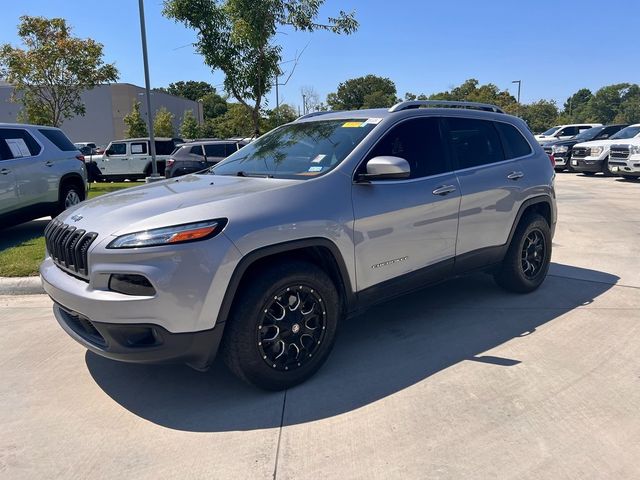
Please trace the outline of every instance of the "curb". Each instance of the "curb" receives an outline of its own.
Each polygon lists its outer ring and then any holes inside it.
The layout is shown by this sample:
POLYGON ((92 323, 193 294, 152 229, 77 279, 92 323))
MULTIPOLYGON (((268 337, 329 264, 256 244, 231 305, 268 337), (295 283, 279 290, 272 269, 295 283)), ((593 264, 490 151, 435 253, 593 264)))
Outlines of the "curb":
POLYGON ((33 276, 31 277, 0 277, 0 295, 27 295, 44 294, 45 292, 42 286, 41 280, 39 276, 33 276))

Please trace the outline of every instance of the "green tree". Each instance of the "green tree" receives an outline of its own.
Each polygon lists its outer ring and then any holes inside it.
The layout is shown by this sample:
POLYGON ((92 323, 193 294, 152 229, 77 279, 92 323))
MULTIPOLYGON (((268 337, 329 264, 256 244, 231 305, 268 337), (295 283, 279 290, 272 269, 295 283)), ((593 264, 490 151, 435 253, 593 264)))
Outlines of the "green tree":
POLYGON ((135 138, 148 136, 147 124, 140 114, 140 102, 137 101, 133 103, 131 112, 129 114, 125 115, 123 120, 126 126, 125 135, 128 138, 135 138))
POLYGON ((265 126, 268 131, 275 128, 278 126, 294 121, 298 116, 297 112, 293 106, 286 104, 282 104, 277 108, 275 108, 266 112, 265 126))
POLYGON ((280 27, 290 27, 296 30, 307 31, 323 30, 348 34, 354 32, 358 26, 353 13, 340 12, 337 17, 329 17, 326 22, 318 23, 317 19, 324 0, 165 0, 163 14, 195 30, 197 34, 196 50, 204 56, 205 63, 213 69, 220 69, 225 75, 224 85, 226 91, 245 107, 249 109, 255 135, 260 133, 261 109, 265 96, 272 88, 276 75, 281 73, 279 65, 282 60, 282 47, 276 43, 275 37, 280 27))
POLYGON ((216 91, 214 87, 208 83, 203 81, 196 81, 190 80, 188 81, 180 81, 172 83, 171 82, 167 88, 158 89, 166 93, 188 99, 194 101, 199 101, 206 95, 213 93, 216 91))
POLYGON ((558 109, 554 101, 540 100, 531 104, 521 105, 518 109, 518 115, 525 120, 533 132, 540 132, 544 131, 558 122, 558 109))
POLYGON ((582 88, 568 98, 564 105, 563 105, 565 117, 569 122, 586 122, 586 107, 593 97, 592 91, 587 88, 582 88))
POLYGON ((114 64, 104 64, 103 59, 103 46, 91 39, 85 40, 71 36, 71 29, 63 18, 48 19, 43 17, 21 16, 17 33, 26 49, 17 48, 5 43, 0 48, 0 76, 15 87, 13 101, 20 100, 24 107, 24 115, 30 122, 56 126, 60 126, 64 119, 85 114, 85 107, 81 99, 82 91, 93 89, 96 85, 116 81, 119 75, 114 64))
POLYGON ((174 115, 170 112, 164 107, 161 107, 156 113, 153 124, 154 132, 155 136, 162 137, 174 137, 174 130, 173 123, 174 115))
POLYGON ((461 85, 450 90, 430 95, 429 99, 435 100, 468 101, 493 104, 498 106, 511 113, 517 113, 518 109, 517 99, 506 90, 501 90, 495 85, 491 83, 480 85, 478 80, 473 78, 467 80, 461 85))
POLYGON ((215 118, 227 112, 228 106, 227 101, 221 96, 214 92, 206 95, 201 98, 201 100, 203 107, 203 115, 205 119, 211 118, 215 118))
POLYGON ((194 139, 198 137, 200 132, 199 126, 197 121, 192 111, 193 110, 186 110, 183 116, 182 123, 180 129, 180 134, 182 138, 187 139, 194 139))
POLYGON ((365 76, 351 79, 339 84, 336 92, 328 94, 327 99, 328 105, 334 110, 351 110, 368 108, 389 107, 396 103, 397 90, 394 82, 388 78, 381 77, 370 74, 365 76))
POLYGON ((617 116, 622 108, 623 101, 631 86, 629 83, 621 83, 603 87, 597 91, 590 100, 585 108, 586 120, 590 121, 599 122, 604 124, 612 122, 617 116))

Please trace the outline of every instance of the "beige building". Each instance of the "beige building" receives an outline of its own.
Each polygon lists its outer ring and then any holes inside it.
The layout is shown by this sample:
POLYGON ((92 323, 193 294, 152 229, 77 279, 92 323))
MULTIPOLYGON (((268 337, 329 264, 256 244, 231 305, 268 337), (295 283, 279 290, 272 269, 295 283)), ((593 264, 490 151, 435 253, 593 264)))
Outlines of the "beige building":
MULTIPOLYGON (((61 127, 73 142, 92 141, 98 144, 106 144, 111 140, 125 138, 125 125, 123 119, 131 110, 134 101, 141 101, 140 111, 142 115, 146 120, 147 112, 144 88, 126 83, 115 83, 107 85, 102 85, 83 93, 82 97, 86 110, 85 115, 66 119, 61 127)), ((198 102, 160 92, 151 92, 151 101, 153 114, 163 106, 174 115, 174 128, 177 137, 185 110, 191 110, 199 123, 203 121, 202 105, 198 102)), ((0 85, 0 122, 16 122, 16 118, 22 107, 20 103, 14 103, 10 101, 13 87, 3 81, 0 85)))

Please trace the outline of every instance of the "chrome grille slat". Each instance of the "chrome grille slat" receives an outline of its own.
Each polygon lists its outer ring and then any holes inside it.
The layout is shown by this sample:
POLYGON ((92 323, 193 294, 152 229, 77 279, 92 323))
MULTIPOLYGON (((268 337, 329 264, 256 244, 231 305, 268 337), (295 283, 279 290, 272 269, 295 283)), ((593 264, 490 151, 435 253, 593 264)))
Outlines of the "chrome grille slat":
POLYGON ((47 250, 55 264, 60 268, 73 275, 83 279, 87 281, 88 275, 88 261, 87 257, 89 248, 98 235, 96 232, 87 232, 74 226, 67 225, 54 219, 45 229, 45 242, 47 250))

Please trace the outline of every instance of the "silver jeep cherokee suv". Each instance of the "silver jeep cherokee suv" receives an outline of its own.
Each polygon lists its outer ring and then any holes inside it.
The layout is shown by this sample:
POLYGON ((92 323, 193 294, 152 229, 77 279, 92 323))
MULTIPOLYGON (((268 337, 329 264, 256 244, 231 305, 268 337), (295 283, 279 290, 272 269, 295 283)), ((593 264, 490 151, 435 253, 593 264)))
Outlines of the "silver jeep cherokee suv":
POLYGON ((64 330, 88 349, 105 357, 128 362, 184 362, 197 369, 207 369, 219 348, 228 367, 243 380, 267 389, 283 389, 308 379, 324 362, 332 349, 338 323, 346 317, 377 302, 476 269, 492 271, 499 285, 516 292, 531 292, 543 282, 549 266, 556 215, 553 165, 522 120, 505 114, 495 106, 469 103, 412 101, 384 109, 311 114, 271 131, 206 172, 134 188, 90 200, 59 216, 46 231, 47 256, 40 269, 44 287, 55 303, 54 314, 64 330))

